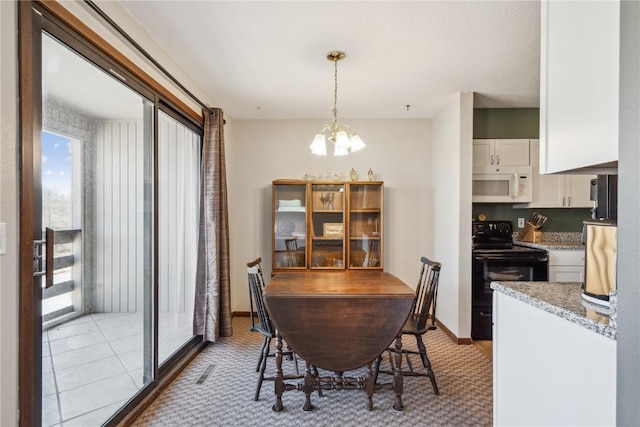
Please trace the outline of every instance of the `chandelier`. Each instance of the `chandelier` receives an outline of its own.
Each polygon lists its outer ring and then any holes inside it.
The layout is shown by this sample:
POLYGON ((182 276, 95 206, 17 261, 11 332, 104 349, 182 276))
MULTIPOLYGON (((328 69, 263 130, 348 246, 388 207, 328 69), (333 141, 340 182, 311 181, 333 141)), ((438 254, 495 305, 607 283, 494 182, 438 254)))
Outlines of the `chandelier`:
POLYGON ((337 79, 337 62, 345 58, 345 53, 341 51, 332 51, 327 54, 327 60, 334 62, 334 104, 332 112, 332 123, 323 125, 320 131, 315 137, 310 147, 312 154, 327 156, 327 146, 326 141, 328 140, 333 143, 334 149, 333 156, 343 156, 361 150, 366 146, 362 140, 349 126, 338 124, 337 117, 337 90, 338 86, 337 79))

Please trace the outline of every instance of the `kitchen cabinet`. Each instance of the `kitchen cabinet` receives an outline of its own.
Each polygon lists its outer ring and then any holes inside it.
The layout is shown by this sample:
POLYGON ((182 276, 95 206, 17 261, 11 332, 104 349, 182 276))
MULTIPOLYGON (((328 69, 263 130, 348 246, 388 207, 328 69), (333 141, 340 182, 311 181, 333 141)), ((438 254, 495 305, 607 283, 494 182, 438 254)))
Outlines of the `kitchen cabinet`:
POLYGON ((530 161, 529 156, 529 139, 473 139, 473 167, 523 166, 528 166, 530 161))
POLYGON ((540 174, 540 152, 539 145, 540 141, 536 139, 532 139, 530 143, 530 155, 533 172, 532 202, 525 204, 520 204, 513 207, 519 208, 558 208, 562 207, 571 208, 593 208, 594 202, 590 200, 591 179, 597 177, 594 175, 559 174, 547 175, 540 174))
POLYGON ((548 249, 549 257, 549 282, 575 282, 584 283, 584 260, 585 258, 583 249, 548 249))
POLYGON ((603 335, 505 294, 494 291, 493 368, 494 397, 493 402, 494 426, 532 425, 541 426, 616 425, 616 341, 603 335))
POLYGON ((540 139, 541 145, 540 172, 544 174, 570 171, 598 173, 615 173, 618 157, 618 117, 620 42, 620 1, 541 1, 540 139))
POLYGON ((332 270, 341 269, 383 269, 383 183, 379 181, 325 181, 277 180, 272 183, 272 271, 286 271, 306 269, 332 270))

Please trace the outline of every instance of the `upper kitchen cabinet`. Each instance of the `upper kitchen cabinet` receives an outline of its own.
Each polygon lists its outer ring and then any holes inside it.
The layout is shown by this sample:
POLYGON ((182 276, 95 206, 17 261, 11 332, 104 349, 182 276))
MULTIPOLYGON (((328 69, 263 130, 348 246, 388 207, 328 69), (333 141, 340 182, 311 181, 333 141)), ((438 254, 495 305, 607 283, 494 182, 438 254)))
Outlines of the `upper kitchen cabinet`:
POLYGON ((529 139, 473 139, 473 168, 482 167, 515 166, 528 166, 530 161, 529 156, 529 139))
POLYGON ((541 5, 541 74, 540 97, 540 170, 542 174, 562 172, 585 173, 615 173, 618 157, 618 119, 620 36, 620 1, 543 1, 541 5))
POLYGON ((532 191, 532 199, 531 203, 515 205, 516 208, 593 208, 594 202, 590 200, 591 179, 595 177, 594 175, 570 174, 571 175, 561 174, 543 175, 539 173, 539 152, 539 140, 533 139, 530 143, 533 186, 532 191))

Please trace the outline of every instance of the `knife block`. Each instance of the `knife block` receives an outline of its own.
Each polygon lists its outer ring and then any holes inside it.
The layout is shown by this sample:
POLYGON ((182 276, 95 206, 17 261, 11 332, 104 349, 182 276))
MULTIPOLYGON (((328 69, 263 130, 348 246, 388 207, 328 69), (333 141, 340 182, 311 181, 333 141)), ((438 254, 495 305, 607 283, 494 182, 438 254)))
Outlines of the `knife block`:
POLYGON ((521 233, 519 237, 520 241, 534 243, 541 243, 541 237, 542 232, 540 230, 540 226, 532 224, 531 222, 526 222, 525 226, 521 233))

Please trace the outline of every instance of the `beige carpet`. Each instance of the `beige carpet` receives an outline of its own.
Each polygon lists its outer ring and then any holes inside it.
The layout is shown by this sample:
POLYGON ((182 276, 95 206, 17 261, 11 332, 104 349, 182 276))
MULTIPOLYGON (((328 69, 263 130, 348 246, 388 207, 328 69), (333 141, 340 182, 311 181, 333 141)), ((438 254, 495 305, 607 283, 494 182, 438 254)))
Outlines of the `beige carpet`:
MULTIPOLYGON (((394 393, 387 390, 381 390, 374 395, 374 411, 366 410, 366 394, 361 390, 338 391, 325 391, 323 397, 311 396, 317 408, 314 412, 303 412, 304 393, 296 391, 286 392, 283 397, 284 411, 277 414, 271 410, 274 399, 273 382, 264 382, 259 402, 253 400, 257 376, 255 368, 262 338, 259 334, 248 332, 248 318, 234 318, 234 336, 208 346, 152 404, 135 422, 135 426, 331 426, 358 426, 367 427, 393 425, 412 426, 490 426, 492 422, 492 368, 490 360, 471 345, 457 346, 440 330, 426 334, 425 341, 441 394, 435 396, 427 377, 405 378, 403 400, 406 409, 402 412, 393 411, 394 393), (211 374, 203 384, 196 383, 208 367, 211 374)), ((415 340, 408 337, 403 340, 403 346, 415 348, 415 340)), ((292 362, 284 361, 285 370, 292 369, 292 362)), ((269 359, 268 369, 274 370, 274 359, 269 359)), ((390 376, 381 376, 380 380, 389 380, 390 376)), ((413 366, 420 366, 420 361, 416 359, 413 366)))

